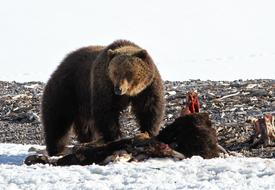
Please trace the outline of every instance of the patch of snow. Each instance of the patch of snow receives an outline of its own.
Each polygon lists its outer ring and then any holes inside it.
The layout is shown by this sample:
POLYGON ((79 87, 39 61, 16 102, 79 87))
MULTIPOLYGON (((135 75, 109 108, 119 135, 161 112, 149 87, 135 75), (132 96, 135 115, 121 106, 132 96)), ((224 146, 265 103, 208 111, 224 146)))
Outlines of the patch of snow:
POLYGON ((23 164, 24 158, 29 154, 28 150, 32 145, 0 144, 0 189, 62 189, 66 190, 73 189, 98 189, 102 190, 107 189, 233 189, 274 189, 275 185, 275 159, 248 158, 230 157, 225 159, 221 158, 206 160, 197 156, 177 162, 170 159, 150 159, 145 162, 135 163, 120 162, 116 163, 112 163, 105 166, 94 165, 82 166, 55 167, 47 165, 39 165, 27 166, 23 164))
POLYGON ((173 116, 173 114, 168 114, 167 116, 170 120, 173 116))
POLYGON ((170 95, 176 95, 176 91, 168 91, 167 93, 170 95))
POLYGON ((34 89, 40 86, 39 84, 34 84, 30 85, 25 85, 25 88, 34 89))

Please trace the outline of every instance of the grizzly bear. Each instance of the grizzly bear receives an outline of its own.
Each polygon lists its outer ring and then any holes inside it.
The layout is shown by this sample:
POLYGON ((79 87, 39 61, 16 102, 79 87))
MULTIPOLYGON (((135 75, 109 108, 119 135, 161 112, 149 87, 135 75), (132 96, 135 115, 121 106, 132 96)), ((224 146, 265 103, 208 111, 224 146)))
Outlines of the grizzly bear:
POLYGON ((79 143, 89 142, 101 138, 106 142, 112 141, 121 137, 121 132, 119 122, 119 118, 121 111, 125 109, 128 105, 132 105, 132 111, 136 118, 141 132, 147 132, 152 136, 157 135, 159 131, 164 112, 164 98, 162 80, 158 70, 151 57, 146 51, 130 41, 122 40, 118 40, 107 46, 90 46, 79 49, 69 54, 62 62, 51 76, 44 90, 42 101, 42 120, 44 128, 46 146, 49 156, 62 154, 68 141, 69 134, 72 128, 79 143))

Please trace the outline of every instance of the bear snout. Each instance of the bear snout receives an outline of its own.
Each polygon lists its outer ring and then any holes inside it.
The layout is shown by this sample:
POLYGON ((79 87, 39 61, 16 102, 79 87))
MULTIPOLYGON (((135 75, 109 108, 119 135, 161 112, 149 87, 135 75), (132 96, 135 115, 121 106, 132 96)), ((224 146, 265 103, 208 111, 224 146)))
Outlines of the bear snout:
POLYGON ((114 93, 117 95, 122 95, 122 88, 121 90, 120 86, 116 85, 115 87, 114 85, 114 93))

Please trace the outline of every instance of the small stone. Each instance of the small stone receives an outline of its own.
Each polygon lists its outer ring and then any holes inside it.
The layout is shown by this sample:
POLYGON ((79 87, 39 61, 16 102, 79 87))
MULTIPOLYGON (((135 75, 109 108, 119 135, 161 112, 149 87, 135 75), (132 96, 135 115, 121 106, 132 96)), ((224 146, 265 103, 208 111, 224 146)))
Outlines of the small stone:
POLYGON ((26 165, 41 164, 48 164, 50 163, 48 157, 44 155, 31 155, 27 157, 24 162, 26 165))
POLYGON ((268 95, 268 91, 267 91, 264 89, 255 89, 257 90, 252 90, 251 93, 252 96, 267 96, 268 95))
POLYGON ((259 86, 257 85, 259 84, 248 84, 246 87, 246 89, 251 89, 259 86))

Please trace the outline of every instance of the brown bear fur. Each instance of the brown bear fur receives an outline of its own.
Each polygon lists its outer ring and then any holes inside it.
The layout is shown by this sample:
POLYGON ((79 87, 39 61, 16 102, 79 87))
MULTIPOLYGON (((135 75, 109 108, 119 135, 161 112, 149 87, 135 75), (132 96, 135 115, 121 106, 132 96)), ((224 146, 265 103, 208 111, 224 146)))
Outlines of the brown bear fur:
POLYGON ((190 157, 196 155, 202 156, 202 157, 207 159, 217 157, 219 156, 219 150, 217 144, 217 140, 216 131, 211 126, 211 122, 207 113, 192 113, 194 114, 185 115, 176 119, 173 123, 164 128, 156 138, 161 141, 170 145, 170 147, 183 154, 187 157, 190 157))
POLYGON ((118 40, 106 47, 100 46, 91 46, 79 49, 67 56, 52 75, 47 84, 44 91, 42 103, 42 119, 44 128, 47 151, 50 156, 62 153, 67 142, 70 131, 72 127, 77 136, 79 142, 88 142, 94 140, 98 134, 103 138, 105 142, 112 141, 120 137, 121 133, 119 123, 119 113, 131 103, 135 115, 139 124, 141 132, 147 132, 151 135, 157 135, 163 118, 164 106, 164 100, 162 80, 158 71, 153 61, 147 52, 131 42, 123 40, 118 40))

